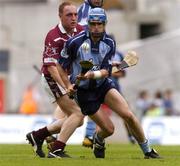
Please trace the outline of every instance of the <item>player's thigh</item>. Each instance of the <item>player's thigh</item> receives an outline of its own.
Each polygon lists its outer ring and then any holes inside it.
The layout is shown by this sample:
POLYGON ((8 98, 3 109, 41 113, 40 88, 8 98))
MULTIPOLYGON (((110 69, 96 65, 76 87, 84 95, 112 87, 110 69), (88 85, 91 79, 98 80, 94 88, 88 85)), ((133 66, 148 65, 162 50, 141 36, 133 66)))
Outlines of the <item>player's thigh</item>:
POLYGON ((57 99, 57 103, 61 108, 64 113, 68 115, 71 115, 72 113, 76 114, 80 116, 82 115, 80 108, 74 100, 70 99, 68 95, 64 95, 57 99))
POLYGON ((57 106, 53 114, 53 118, 56 119, 62 119, 66 117, 66 115, 58 105, 57 106))
POLYGON ((131 114, 128 104, 122 95, 115 89, 110 89, 107 93, 105 97, 105 102, 104 100, 105 104, 107 104, 112 110, 113 111, 117 113, 117 114, 123 118, 125 118, 129 116, 131 116, 132 112, 131 114))
POLYGON ((107 132, 109 133, 113 133, 114 131, 114 125, 111 120, 107 113, 103 112, 105 111, 99 110, 94 114, 89 117, 102 129, 102 130, 107 132))
POLYGON ((74 100, 70 99, 65 90, 51 77, 50 76, 46 76, 42 75, 42 84, 44 87, 47 93, 51 100, 51 102, 57 102, 57 103, 64 113, 68 116, 72 114, 77 114, 79 117, 81 114, 80 109, 79 107, 74 100))

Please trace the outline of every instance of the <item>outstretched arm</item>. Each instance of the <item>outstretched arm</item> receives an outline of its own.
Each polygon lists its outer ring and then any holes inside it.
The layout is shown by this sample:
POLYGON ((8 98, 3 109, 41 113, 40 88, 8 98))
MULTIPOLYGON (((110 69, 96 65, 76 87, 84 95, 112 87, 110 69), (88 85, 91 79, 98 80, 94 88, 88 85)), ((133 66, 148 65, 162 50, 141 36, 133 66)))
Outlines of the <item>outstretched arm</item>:
POLYGON ((100 69, 102 70, 93 71, 89 71, 87 72, 83 75, 79 75, 78 74, 77 79, 81 80, 92 79, 99 79, 104 78, 109 76, 109 72, 105 69, 100 69))

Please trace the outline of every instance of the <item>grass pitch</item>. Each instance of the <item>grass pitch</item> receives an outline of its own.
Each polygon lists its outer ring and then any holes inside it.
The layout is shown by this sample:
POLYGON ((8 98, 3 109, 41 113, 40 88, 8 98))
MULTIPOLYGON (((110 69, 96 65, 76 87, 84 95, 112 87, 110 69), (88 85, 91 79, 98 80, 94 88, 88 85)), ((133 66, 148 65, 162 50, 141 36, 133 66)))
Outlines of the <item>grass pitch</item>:
MULTIPOLYGON (((67 159, 57 159, 39 158, 35 156, 30 145, 26 144, 27 145, 8 145, 0 144, 0 166, 117 166, 172 166, 176 166, 180 165, 180 146, 155 146, 155 148, 163 157, 163 159, 143 159, 143 155, 138 145, 124 144, 110 144, 106 146, 106 159, 96 159, 93 154, 91 149, 85 148, 79 145, 67 145, 66 149, 69 155, 73 156, 73 158, 67 159)), ((44 150, 46 151, 46 146, 44 146, 44 150)))

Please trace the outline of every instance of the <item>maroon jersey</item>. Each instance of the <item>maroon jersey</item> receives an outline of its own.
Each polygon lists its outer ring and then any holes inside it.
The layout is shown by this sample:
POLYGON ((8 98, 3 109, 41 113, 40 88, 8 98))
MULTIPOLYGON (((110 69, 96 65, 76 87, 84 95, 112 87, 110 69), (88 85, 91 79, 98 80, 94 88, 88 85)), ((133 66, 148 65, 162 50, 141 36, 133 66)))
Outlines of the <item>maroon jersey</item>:
MULTIPOLYGON (((57 61, 60 57, 60 55, 65 43, 71 36, 68 34, 66 32, 62 26, 61 24, 60 24, 56 26, 56 27, 49 31, 46 37, 45 42, 45 46, 43 54, 43 65, 41 70, 45 75, 49 75, 49 73, 47 69, 47 67, 52 65, 55 66, 56 66, 57 61)), ((78 24, 74 30, 74 32, 73 36, 79 33, 83 30, 83 27, 79 25, 78 24)))

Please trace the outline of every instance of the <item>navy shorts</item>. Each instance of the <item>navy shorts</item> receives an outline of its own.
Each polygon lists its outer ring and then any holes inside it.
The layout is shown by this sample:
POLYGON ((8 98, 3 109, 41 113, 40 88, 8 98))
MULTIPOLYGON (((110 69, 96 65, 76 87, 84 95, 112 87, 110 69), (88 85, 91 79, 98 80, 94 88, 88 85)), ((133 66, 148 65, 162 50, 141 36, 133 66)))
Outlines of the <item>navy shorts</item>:
POLYGON ((78 88, 77 93, 77 101, 80 107, 83 114, 86 115, 92 115, 97 112, 100 107, 100 106, 104 101, 105 96, 108 91, 113 88, 115 88, 115 86, 112 80, 108 79, 106 79, 103 84, 99 87, 94 89, 84 89, 78 88))

